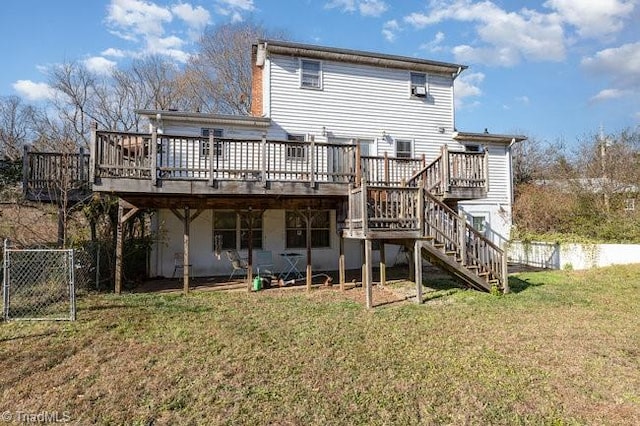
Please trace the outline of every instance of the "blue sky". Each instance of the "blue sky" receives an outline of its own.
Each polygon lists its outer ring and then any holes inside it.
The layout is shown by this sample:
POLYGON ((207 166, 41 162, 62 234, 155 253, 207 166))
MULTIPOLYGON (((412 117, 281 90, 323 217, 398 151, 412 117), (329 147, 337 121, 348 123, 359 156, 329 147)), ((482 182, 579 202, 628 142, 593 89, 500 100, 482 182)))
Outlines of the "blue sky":
POLYGON ((154 0, 2 0, 0 7, 0 52, 4 58, 0 78, 0 96, 17 95, 35 103, 52 94, 45 81, 47 67, 63 61, 83 61, 89 68, 104 71, 146 52, 160 53, 183 63, 194 50, 194 42, 206 26, 233 21, 252 20, 274 29, 284 30, 292 41, 336 47, 380 52, 463 64, 470 66, 456 82, 456 123, 459 130, 482 131, 487 127, 491 133, 523 133, 552 142, 560 138, 569 144, 598 130, 601 124, 608 133, 627 128, 640 129, 640 0, 405 0, 154 0))

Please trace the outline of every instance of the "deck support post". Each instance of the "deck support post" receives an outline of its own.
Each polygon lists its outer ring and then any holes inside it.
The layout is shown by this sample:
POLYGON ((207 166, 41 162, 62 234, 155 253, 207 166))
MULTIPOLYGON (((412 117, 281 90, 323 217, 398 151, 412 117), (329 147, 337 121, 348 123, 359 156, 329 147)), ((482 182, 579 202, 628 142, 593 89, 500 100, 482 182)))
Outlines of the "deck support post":
POLYGON ((306 256, 307 260, 306 265, 306 288, 307 292, 311 292, 312 280, 312 252, 311 247, 312 243, 311 234, 311 223, 313 218, 311 208, 307 206, 306 216, 305 214, 306 222, 306 256))
POLYGON ((175 209, 171 209, 171 211, 183 224, 183 291, 185 295, 189 293, 190 269, 190 264, 191 266, 189 249, 190 245, 190 223, 197 218, 204 210, 198 209, 192 216, 190 212, 190 207, 185 206, 184 209, 184 215, 175 209))
POLYGON ((380 286, 383 287, 386 285, 386 263, 385 244, 384 240, 380 240, 379 242, 380 246, 379 255, 380 253, 380 286))
POLYGON ((415 283, 415 269, 414 252, 414 248, 413 246, 409 246, 408 242, 405 247, 408 252, 408 257, 407 261, 408 265, 408 281, 414 281, 415 283))
POLYGON ((247 289, 249 292, 252 290, 253 274, 253 235, 254 219, 253 212, 251 207, 249 207, 248 216, 248 242, 247 271, 247 289))
POLYGON ((120 294, 122 289, 122 278, 123 244, 123 225, 122 220, 124 213, 124 208, 121 202, 118 207, 118 214, 116 228, 116 247, 115 270, 115 286, 114 290, 116 294, 120 294))
POLYGON ((184 218, 183 222, 184 226, 183 239, 183 282, 183 291, 186 296, 189 292, 190 268, 190 255, 189 251, 190 245, 190 230, 191 216, 189 207, 184 207, 184 218))
POLYGON ((118 215, 116 227, 116 248, 115 271, 115 283, 114 290, 116 294, 121 294, 122 288, 123 264, 123 254, 124 224, 140 210, 131 204, 121 199, 120 198, 118 208, 118 215), (125 214, 125 208, 127 211, 125 214))
POLYGON ((345 250, 344 243, 345 245, 344 237, 342 233, 340 233, 339 242, 339 263, 338 261, 339 278, 340 290, 343 291, 345 290, 345 255, 344 248, 345 250))
POLYGON ((365 261, 366 277, 364 277, 365 285, 365 296, 367 310, 373 307, 372 281, 372 240, 367 238, 364 241, 365 261))
POLYGON ((414 259, 415 281, 417 294, 416 295, 416 303, 420 304, 423 303, 422 278, 422 254, 421 250, 422 248, 422 244, 420 240, 416 239, 414 243, 414 259))

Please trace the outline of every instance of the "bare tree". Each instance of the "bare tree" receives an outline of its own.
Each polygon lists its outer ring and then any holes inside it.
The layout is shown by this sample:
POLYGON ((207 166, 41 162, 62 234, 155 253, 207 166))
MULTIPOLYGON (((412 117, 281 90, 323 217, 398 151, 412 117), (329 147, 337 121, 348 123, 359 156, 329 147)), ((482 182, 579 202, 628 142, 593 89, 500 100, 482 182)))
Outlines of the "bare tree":
POLYGON ((34 108, 29 105, 24 104, 20 98, 15 96, 6 97, 0 98, 0 159, 6 159, 12 161, 16 161, 22 157, 22 148, 29 140, 32 136, 32 128, 34 112, 34 108))
POLYGON ((245 115, 249 113, 252 75, 251 58, 251 45, 264 38, 284 39, 283 32, 271 32, 258 24, 249 22, 220 25, 207 29, 199 41, 199 52, 192 59, 186 68, 184 77, 192 97, 198 100, 202 111, 231 114, 245 115))

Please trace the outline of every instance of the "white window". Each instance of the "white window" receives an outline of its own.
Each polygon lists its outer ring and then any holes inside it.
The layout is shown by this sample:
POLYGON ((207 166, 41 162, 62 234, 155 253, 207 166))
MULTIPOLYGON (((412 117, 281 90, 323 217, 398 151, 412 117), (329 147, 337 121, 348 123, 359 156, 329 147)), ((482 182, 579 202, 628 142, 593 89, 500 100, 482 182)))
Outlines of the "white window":
MULTIPOLYGON (((214 156, 224 157, 224 142, 216 139, 223 137, 223 129, 217 129, 201 128, 201 135, 207 139, 213 131, 214 141, 214 156)), ((209 156, 209 141, 207 140, 201 143, 200 155, 204 157, 209 156)))
POLYGON ((475 230, 483 234, 485 233, 486 229, 486 217, 484 216, 472 216, 472 225, 475 230))
POLYGON ((396 139, 395 142, 396 154, 396 158, 412 158, 412 141, 410 140, 396 139))
POLYGON ((415 73, 410 73, 411 87, 410 95, 414 97, 426 97, 427 93, 427 78, 426 74, 422 73, 415 73))
MULTIPOLYGON (((299 213, 292 211, 286 211, 285 219, 286 235, 286 249, 297 249, 306 247, 306 240, 307 234, 306 221, 299 213)), ((331 219, 330 211, 326 210, 316 212, 311 223, 311 248, 326 248, 330 247, 331 226, 331 219)))
POLYGON ((300 61, 301 77, 300 84, 302 88, 322 89, 322 69, 321 62, 313 60, 301 59, 300 61))
MULTIPOLYGON (((249 225, 245 217, 234 211, 221 211, 217 210, 213 212, 213 227, 214 249, 216 244, 216 240, 219 241, 219 249, 225 250, 230 249, 240 250, 249 248, 249 225)), ((254 222, 252 228, 252 249, 262 249, 262 234, 263 232, 262 217, 258 217, 254 222)))

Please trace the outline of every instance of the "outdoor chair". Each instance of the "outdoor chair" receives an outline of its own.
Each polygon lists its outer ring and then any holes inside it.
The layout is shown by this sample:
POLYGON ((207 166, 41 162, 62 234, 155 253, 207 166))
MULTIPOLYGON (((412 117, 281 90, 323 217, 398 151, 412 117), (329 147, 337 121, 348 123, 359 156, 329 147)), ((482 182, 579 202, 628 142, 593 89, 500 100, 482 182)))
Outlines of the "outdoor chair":
MULTIPOLYGON (((183 273, 184 271, 184 253, 182 252, 175 252, 174 255, 174 268, 172 276, 172 278, 176 278, 176 275, 179 271, 183 273)), ((190 268, 189 271, 190 273, 192 270, 192 264, 186 265, 190 268)))
POLYGON ((256 254, 256 264, 257 274, 260 276, 273 276, 273 259, 271 251, 257 251, 256 254))
POLYGON ((233 269, 230 276, 229 275, 229 280, 231 280, 237 271, 242 271, 246 275, 248 267, 247 261, 241 258, 236 250, 230 249, 232 250, 226 250, 226 255, 228 259, 231 263, 233 269))

